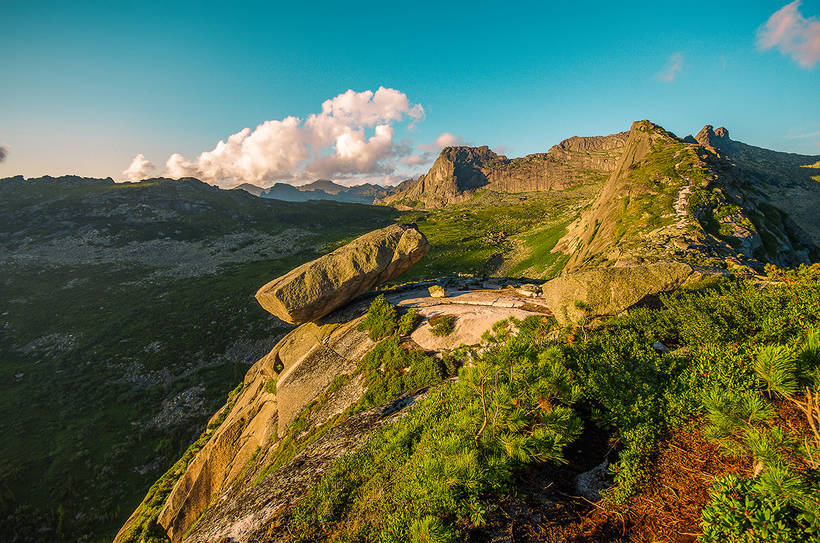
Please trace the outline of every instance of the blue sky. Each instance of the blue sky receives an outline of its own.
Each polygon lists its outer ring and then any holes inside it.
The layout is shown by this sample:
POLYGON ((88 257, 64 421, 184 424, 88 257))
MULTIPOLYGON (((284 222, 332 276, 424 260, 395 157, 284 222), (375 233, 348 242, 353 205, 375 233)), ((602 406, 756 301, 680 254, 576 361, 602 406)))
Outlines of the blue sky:
POLYGON ((627 129, 633 120, 648 118, 683 137, 707 124, 727 126, 733 139, 780 150, 820 155, 820 0, 797 2, 544 2, 363 2, 344 6, 339 3, 213 2, 21 2, 4 0, 0 22, 0 145, 8 151, 0 175, 75 174, 121 178, 137 154, 143 154, 135 173, 195 173, 225 187, 245 180, 269 185, 278 180, 299 183, 321 175, 351 183, 369 180, 394 182, 426 168, 441 143, 486 144, 511 156, 544 151, 567 136, 607 134, 627 129), (377 91, 381 86, 396 92, 379 97, 357 94, 322 115, 322 103, 348 91, 377 91), (198 157, 247 126, 250 130, 220 152, 198 157), (275 122, 247 142, 256 127, 267 120, 275 122), (308 127, 305 120, 313 113, 324 128, 308 127), (173 170, 166 170, 167 159, 181 153, 173 170), (277 123, 291 116, 298 119, 288 126, 277 123), (769 30, 759 30, 775 15, 769 30))

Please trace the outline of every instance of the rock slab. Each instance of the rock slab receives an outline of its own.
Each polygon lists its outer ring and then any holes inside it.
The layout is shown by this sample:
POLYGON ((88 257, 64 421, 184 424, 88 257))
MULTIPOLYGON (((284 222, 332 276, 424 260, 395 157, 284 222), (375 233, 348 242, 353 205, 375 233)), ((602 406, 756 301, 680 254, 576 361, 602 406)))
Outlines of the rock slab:
POLYGON ((542 294, 544 301, 561 324, 576 322, 583 317, 595 317, 618 314, 648 297, 673 290, 702 279, 703 275, 684 262, 660 262, 654 264, 606 268, 599 268, 569 273, 551 280, 542 286, 542 294), (576 301, 582 302, 581 307, 577 306, 576 301))
POLYGON ((430 246, 424 235, 415 226, 401 225, 392 225, 364 235, 327 255, 302 265, 263 286, 256 294, 256 299, 264 309, 286 322, 297 324, 316 320, 344 305, 356 297, 385 282, 396 278, 418 262, 427 254, 430 246))

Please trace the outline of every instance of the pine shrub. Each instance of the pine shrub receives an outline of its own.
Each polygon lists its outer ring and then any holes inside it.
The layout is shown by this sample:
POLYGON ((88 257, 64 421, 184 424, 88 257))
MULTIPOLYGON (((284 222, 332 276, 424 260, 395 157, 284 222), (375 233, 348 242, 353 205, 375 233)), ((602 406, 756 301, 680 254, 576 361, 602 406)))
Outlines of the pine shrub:
POLYGON ((361 331, 368 331, 371 341, 378 341, 394 334, 398 325, 398 320, 396 308, 385 299, 384 295, 379 295, 371 303, 363 320, 357 328, 361 331))
POLYGON ((455 326, 456 317, 452 315, 437 315, 430 318, 428 322, 429 322, 432 334, 436 336, 442 337, 450 335, 453 331, 455 326))

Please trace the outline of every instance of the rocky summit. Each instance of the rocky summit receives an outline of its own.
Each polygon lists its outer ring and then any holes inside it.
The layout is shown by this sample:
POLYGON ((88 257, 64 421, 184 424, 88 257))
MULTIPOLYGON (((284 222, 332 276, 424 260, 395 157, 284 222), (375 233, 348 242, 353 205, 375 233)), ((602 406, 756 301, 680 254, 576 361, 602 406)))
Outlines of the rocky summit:
POLYGON ((424 235, 413 226, 393 225, 364 235, 329 254, 301 266, 263 286, 256 294, 256 298, 267 311, 289 323, 302 323, 320 318, 374 287, 399 276, 423 258, 430 246, 424 235))
POLYGON ((574 137, 567 139, 552 147, 545 153, 538 153, 512 159, 497 154, 486 146, 476 147, 449 147, 444 149, 428 173, 399 187, 391 194, 376 201, 381 203, 402 206, 422 206, 434 208, 466 200, 478 190, 483 188, 499 192, 512 193, 535 191, 559 190, 599 180, 614 168, 627 139, 627 133, 619 133, 606 136, 574 137))

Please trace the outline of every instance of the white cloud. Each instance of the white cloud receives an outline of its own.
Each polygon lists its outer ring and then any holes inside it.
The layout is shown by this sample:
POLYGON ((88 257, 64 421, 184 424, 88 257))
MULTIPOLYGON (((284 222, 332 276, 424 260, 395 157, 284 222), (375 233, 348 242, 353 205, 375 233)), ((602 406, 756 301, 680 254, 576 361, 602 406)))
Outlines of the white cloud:
POLYGON ((427 163, 431 161, 432 157, 430 153, 425 153, 422 155, 413 155, 403 158, 402 161, 405 164, 412 166, 416 166, 421 165, 427 163))
POLYGON ((232 186, 245 182, 263 185, 282 180, 294 179, 307 180, 319 177, 343 177, 391 174, 394 170, 396 161, 403 154, 410 155, 410 146, 404 142, 394 142, 394 124, 408 119, 414 123, 424 118, 424 108, 419 104, 412 104, 404 93, 397 90, 381 87, 375 91, 357 92, 350 90, 324 102, 319 113, 308 116, 305 120, 292 116, 279 120, 268 120, 253 129, 246 128, 217 143, 213 150, 201 153, 195 160, 188 160, 178 153, 171 155, 166 162, 165 175, 172 177, 192 176, 217 185, 232 186))
POLYGON ((676 52, 670 56, 662 70, 656 74, 656 77, 660 82, 671 83, 675 81, 679 72, 680 72, 683 66, 684 58, 682 52, 676 52))
POLYGON ((783 55, 788 55, 803 68, 812 68, 820 59, 820 22, 814 17, 805 18, 799 11, 801 0, 795 0, 780 9, 770 16, 766 23, 759 28, 757 34, 757 45, 762 50, 777 48, 783 55))
POLYGON ((129 181, 138 181, 147 178, 154 169, 155 171, 155 166, 142 154, 137 154, 134 158, 128 168, 122 172, 123 176, 129 181))
POLYGON ((433 142, 426 144, 419 145, 419 149, 426 151, 439 151, 447 147, 465 145, 463 138, 457 137, 450 133, 444 132, 437 137, 433 142))
POLYGON ((400 161, 409 166, 419 166, 432 163, 439 155, 442 150, 447 147, 470 145, 464 141, 463 137, 459 137, 447 132, 443 132, 432 142, 418 145, 419 153, 415 155, 406 156, 400 161))
POLYGON ((793 135, 789 135, 783 136, 787 139, 803 139, 812 138, 820 136, 820 131, 813 131, 815 132, 804 133, 793 135))

